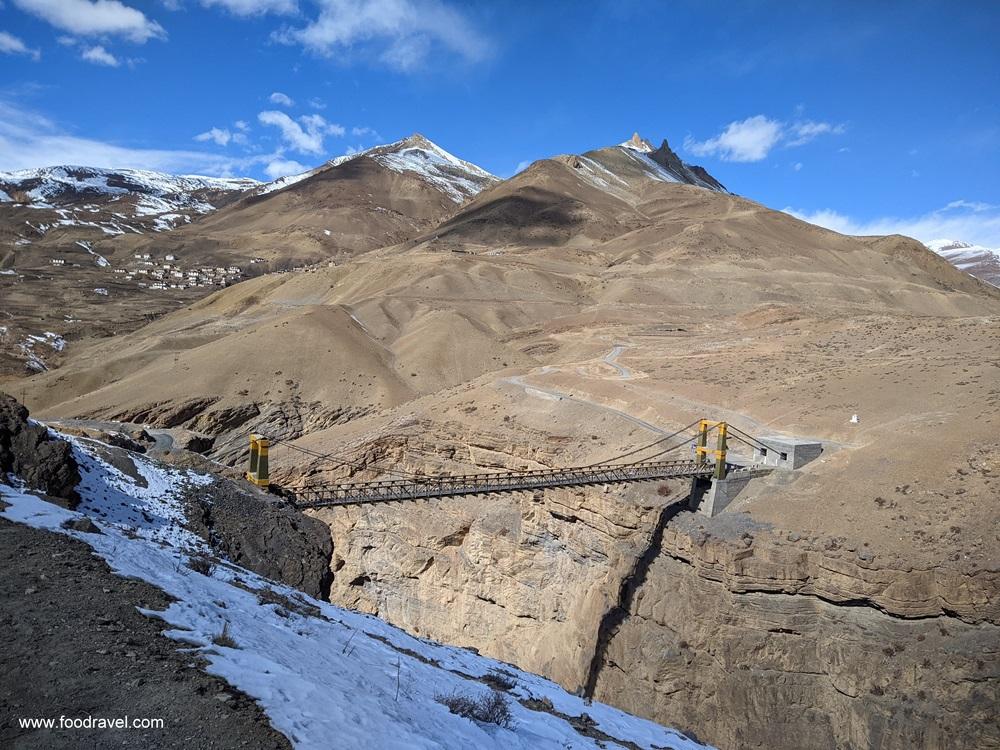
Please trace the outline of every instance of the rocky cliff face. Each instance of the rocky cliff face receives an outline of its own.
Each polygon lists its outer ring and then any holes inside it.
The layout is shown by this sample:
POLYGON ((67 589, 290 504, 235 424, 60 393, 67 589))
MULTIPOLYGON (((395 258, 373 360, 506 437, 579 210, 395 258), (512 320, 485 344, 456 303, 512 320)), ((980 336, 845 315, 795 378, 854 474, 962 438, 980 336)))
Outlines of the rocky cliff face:
POLYGON ((0 391, 0 481, 10 473, 20 478, 28 488, 43 491, 50 500, 71 509, 76 507, 79 500, 76 487, 80 480, 79 469, 68 443, 52 438, 45 427, 29 420, 29 411, 9 395, 0 391))
POLYGON ((318 511, 334 539, 332 601, 376 614, 417 634, 467 646, 552 677, 571 690, 586 690, 595 698, 688 731, 720 747, 829 748, 993 747, 1000 742, 994 711, 1000 700, 1000 615, 996 602, 997 574, 887 569, 871 552, 842 539, 809 539, 758 524, 742 513, 707 519, 685 510, 686 485, 677 483, 460 499, 318 511))
POLYGON ((628 603, 627 614, 604 648, 594 695, 663 721, 682 718, 718 747, 900 748, 917 747, 995 747, 1000 739, 994 711, 1000 697, 1000 628, 980 580, 953 580, 944 585, 919 572, 880 569, 863 561, 827 557, 825 553, 799 553, 752 525, 734 534, 734 517, 719 516, 716 523, 698 523, 689 515, 664 532, 662 544, 637 595, 628 603), (979 602, 962 608, 965 618, 945 613, 940 604, 943 591, 979 602), (886 591, 894 591, 900 599, 875 603, 886 591), (873 577, 884 585, 868 599, 873 577))

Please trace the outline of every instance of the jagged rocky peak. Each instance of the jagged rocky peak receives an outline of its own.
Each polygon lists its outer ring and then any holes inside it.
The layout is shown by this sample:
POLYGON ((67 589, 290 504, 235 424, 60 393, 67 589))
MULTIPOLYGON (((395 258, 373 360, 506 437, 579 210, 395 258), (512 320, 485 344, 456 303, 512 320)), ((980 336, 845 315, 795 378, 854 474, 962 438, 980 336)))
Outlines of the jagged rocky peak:
MULTIPOLYGON (((621 146, 644 153, 650 153, 654 151, 654 148, 651 142, 640 136, 639 132, 634 132, 630 139, 620 144, 621 146)), ((666 141, 664 141, 664 145, 666 145, 666 141)))
POLYGON ((660 147, 648 154, 651 159, 679 177, 684 182, 697 185, 721 192, 728 192, 725 187, 702 167, 697 165, 692 165, 685 162, 670 148, 667 139, 663 139, 660 147))
POLYGON ((601 189, 619 193, 631 179, 641 179, 688 184, 718 192, 729 192, 726 188, 702 167, 685 163, 670 147, 665 138, 657 149, 651 142, 636 131, 630 139, 616 145, 587 152, 579 158, 574 166, 582 177, 601 189))

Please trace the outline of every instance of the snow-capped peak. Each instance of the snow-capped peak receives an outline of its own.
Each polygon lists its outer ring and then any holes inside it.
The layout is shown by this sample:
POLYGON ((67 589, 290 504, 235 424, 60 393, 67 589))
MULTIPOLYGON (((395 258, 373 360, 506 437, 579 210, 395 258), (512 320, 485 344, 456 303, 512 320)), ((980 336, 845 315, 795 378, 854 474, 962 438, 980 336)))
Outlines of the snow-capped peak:
POLYGON ((326 168, 335 167, 363 157, 369 158, 387 168, 400 173, 407 172, 416 174, 444 193, 454 202, 461 203, 499 181, 499 178, 470 162, 458 158, 420 134, 416 133, 408 137, 392 143, 380 145, 336 157, 320 167, 298 174, 280 178, 259 188, 257 194, 265 194, 282 189, 309 177, 326 168))
POLYGON ((938 239, 924 243, 928 248, 936 252, 973 248, 977 246, 970 243, 951 239, 938 239))
POLYGON ((619 144, 620 146, 643 153, 652 153, 655 149, 651 142, 646 139, 641 137, 638 132, 634 132, 633 136, 628 140, 619 144))
POLYGON ((1000 249, 994 249, 958 240, 948 239, 939 239, 924 243, 926 247, 946 260, 959 269, 981 280, 1000 287, 1000 249))
POLYGON ((470 162, 458 158, 420 134, 416 133, 407 138, 391 143, 340 157, 331 161, 331 165, 338 165, 363 156, 369 158, 394 171, 415 173, 445 193, 453 201, 460 203, 476 195, 484 189, 499 181, 497 177, 470 162))

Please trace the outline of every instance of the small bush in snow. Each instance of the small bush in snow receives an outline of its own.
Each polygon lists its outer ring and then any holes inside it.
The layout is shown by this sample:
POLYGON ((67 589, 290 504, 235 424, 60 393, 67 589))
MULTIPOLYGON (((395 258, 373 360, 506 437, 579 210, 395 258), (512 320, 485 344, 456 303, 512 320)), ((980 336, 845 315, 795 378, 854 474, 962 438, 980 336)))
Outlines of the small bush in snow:
POLYGON ((467 696, 456 692, 449 695, 436 695, 436 700, 446 706, 453 713, 478 722, 495 724, 504 728, 510 728, 513 719, 508 698, 495 690, 491 690, 488 694, 477 697, 467 696))
POLYGON ((238 648, 238 644, 236 642, 230 635, 228 622, 225 622, 220 634, 214 637, 212 640, 214 644, 222 647, 233 648, 238 648))
POLYGON ((216 566, 208 557, 200 555, 187 558, 187 565, 190 569, 196 572, 209 577, 213 574, 216 566))
POLYGON ((500 669, 491 669, 487 674, 481 678, 483 682, 496 690, 509 691, 516 687, 517 683, 515 677, 507 671, 500 669))

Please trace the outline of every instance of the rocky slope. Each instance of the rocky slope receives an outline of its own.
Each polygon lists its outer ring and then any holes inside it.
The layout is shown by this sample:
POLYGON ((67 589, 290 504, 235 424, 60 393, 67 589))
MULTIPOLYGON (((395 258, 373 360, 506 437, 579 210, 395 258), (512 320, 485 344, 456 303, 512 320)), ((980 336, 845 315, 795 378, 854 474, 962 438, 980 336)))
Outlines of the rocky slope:
POLYGON ((88 544, 63 534, 35 529, 0 518, 0 563, 6 572, 0 585, 0 618, 5 634, 0 681, 0 746, 25 750, 69 750, 80 747, 83 734, 86 746, 98 750, 153 747, 182 750, 196 744, 202 747, 247 746, 269 750, 290 750, 292 744, 271 726, 264 711, 249 696, 203 670, 163 634, 163 623, 144 616, 141 612, 166 609, 172 601, 164 592, 139 580, 125 580, 95 556, 88 544), (78 720, 85 717, 163 719, 166 728, 117 730, 83 729, 31 729, 18 727, 18 718, 62 716, 78 720))

